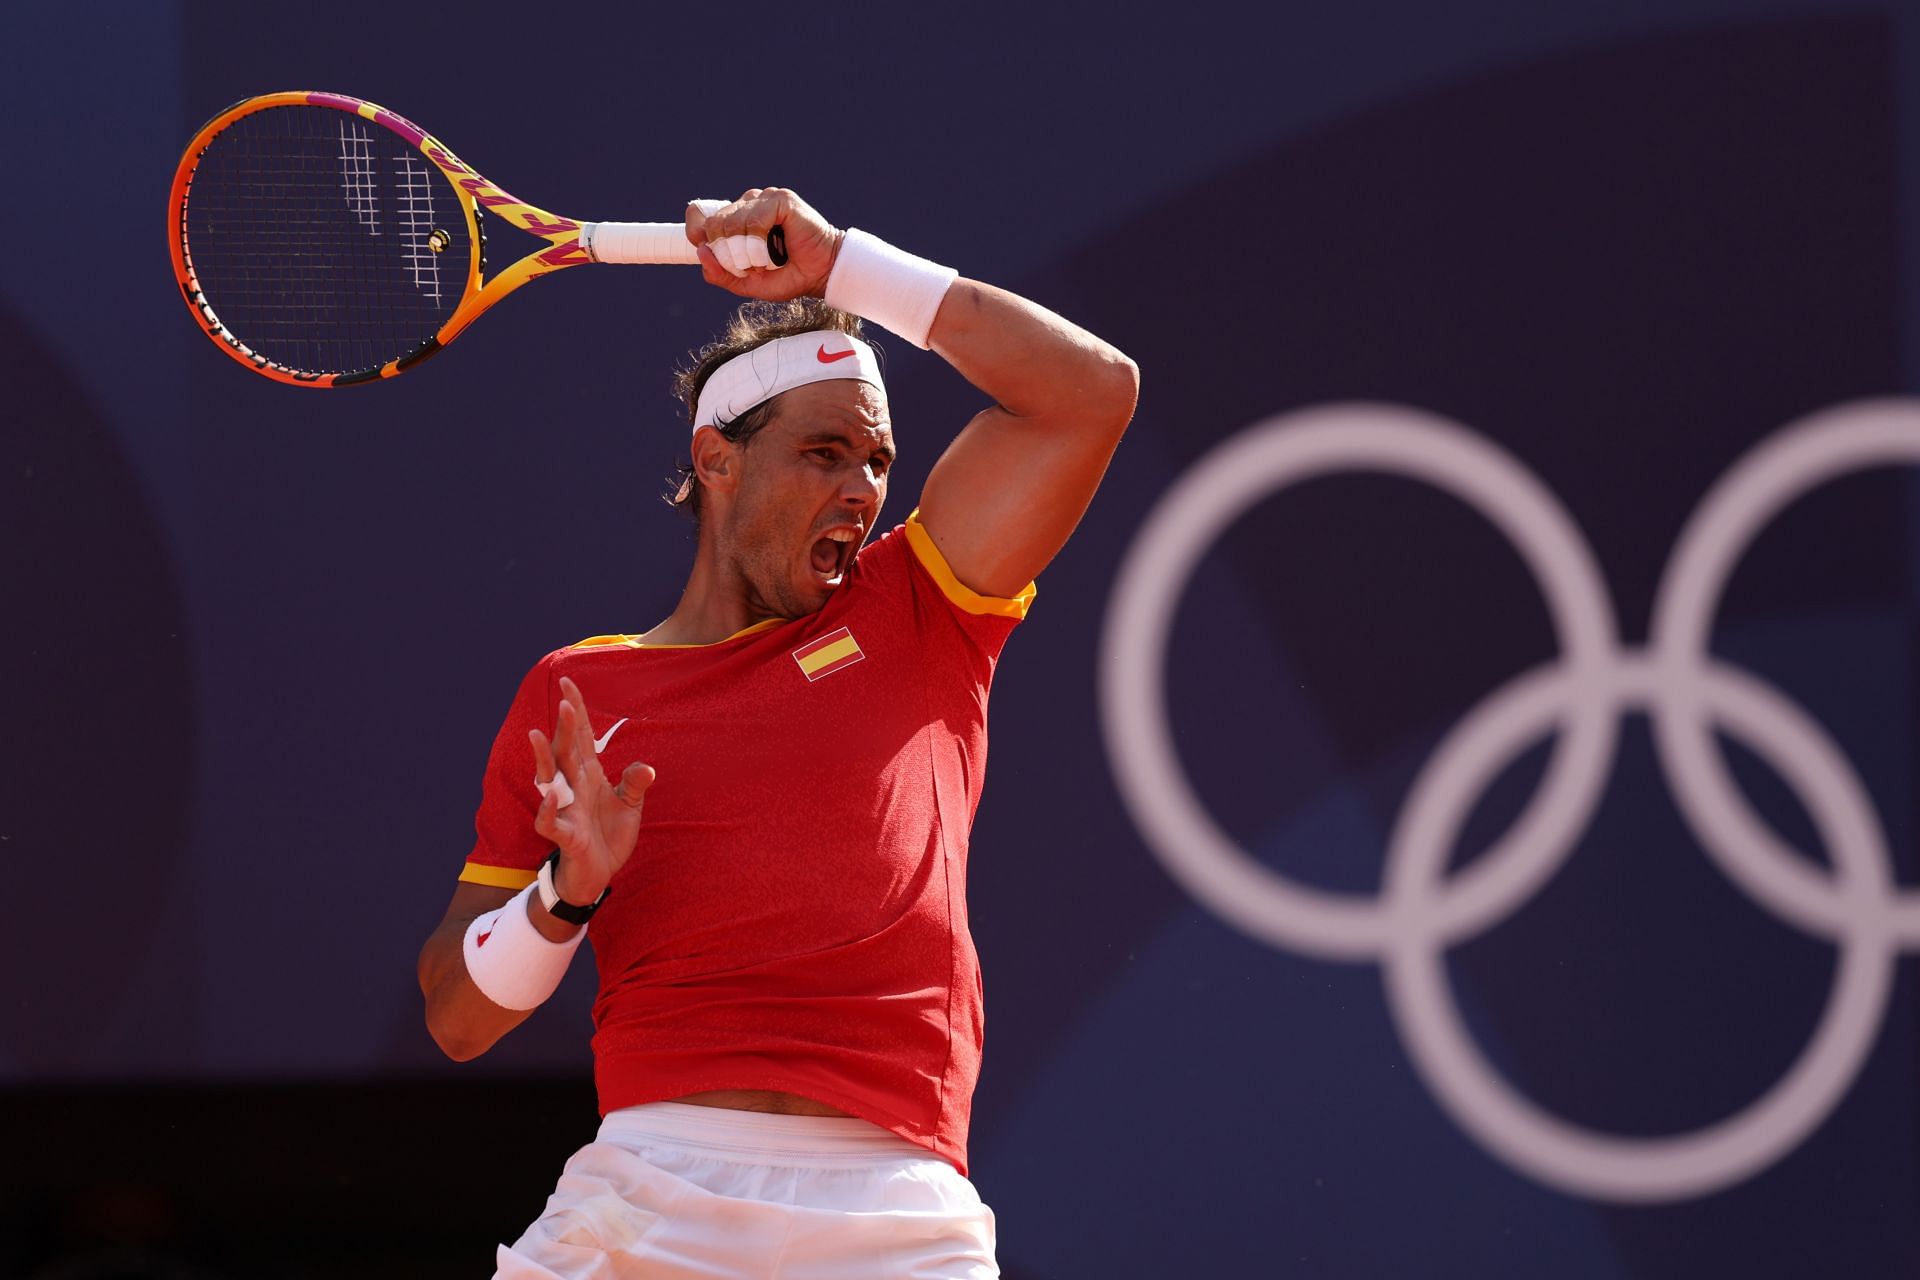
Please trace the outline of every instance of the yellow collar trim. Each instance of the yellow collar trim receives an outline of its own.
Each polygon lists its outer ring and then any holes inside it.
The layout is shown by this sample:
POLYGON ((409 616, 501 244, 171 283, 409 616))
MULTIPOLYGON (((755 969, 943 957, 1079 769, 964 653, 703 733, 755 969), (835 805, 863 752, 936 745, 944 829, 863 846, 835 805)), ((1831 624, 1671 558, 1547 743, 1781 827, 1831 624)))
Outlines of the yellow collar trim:
POLYGON ((784 625, 789 619, 771 618, 759 621, 720 640, 703 644, 663 644, 647 643, 635 636, 623 634, 605 635, 587 638, 569 647, 576 648, 618 646, 633 649, 693 649, 711 647, 784 625))

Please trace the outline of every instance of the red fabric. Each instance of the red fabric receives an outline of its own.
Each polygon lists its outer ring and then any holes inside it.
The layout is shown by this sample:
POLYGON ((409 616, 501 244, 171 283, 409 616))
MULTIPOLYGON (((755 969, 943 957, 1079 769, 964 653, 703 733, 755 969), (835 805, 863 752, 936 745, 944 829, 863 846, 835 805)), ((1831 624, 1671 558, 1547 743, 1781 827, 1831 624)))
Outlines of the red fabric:
POLYGON ((810 617, 700 648, 639 648, 617 642, 568 647, 545 657, 523 681, 489 761, 471 863, 534 871, 551 849, 531 828, 538 802, 528 728, 551 732, 561 674, 580 685, 596 739, 625 717, 600 754, 610 778, 636 758, 656 767, 638 845, 589 930, 600 980, 593 1044, 601 1112, 716 1089, 781 1090, 820 1100, 892 1130, 966 1170, 966 1136, 982 1046, 981 984, 964 902, 968 834, 984 781, 987 697, 995 661, 1016 620, 966 612, 951 603, 910 548, 902 526, 866 547, 823 609, 810 617), (792 653, 845 626, 863 657, 809 681, 792 653))

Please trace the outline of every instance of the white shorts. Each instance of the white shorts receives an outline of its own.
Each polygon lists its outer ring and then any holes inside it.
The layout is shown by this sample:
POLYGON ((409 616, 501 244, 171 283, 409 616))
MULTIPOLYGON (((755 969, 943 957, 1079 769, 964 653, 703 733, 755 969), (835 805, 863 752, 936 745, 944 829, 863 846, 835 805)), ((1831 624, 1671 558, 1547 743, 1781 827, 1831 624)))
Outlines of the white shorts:
POLYGON ((987 1280, 996 1276, 994 1218, 965 1176, 928 1151, 866 1121, 852 1118, 772 1115, 671 1103, 652 1103, 605 1116, 596 1139, 571 1157, 543 1213, 512 1247, 498 1248, 496 1280, 693 1280, 987 1280))

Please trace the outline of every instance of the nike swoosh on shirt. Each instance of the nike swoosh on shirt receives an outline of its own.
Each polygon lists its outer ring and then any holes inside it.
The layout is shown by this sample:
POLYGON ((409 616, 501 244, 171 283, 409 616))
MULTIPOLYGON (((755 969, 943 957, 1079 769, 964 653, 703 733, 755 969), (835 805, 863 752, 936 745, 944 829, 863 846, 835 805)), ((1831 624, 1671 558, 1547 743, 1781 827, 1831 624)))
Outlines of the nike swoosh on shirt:
POLYGON ((850 349, 829 355, 822 343, 817 351, 817 360, 822 363, 829 363, 855 356, 855 349, 850 349))
POLYGON ((627 718, 623 718, 618 722, 609 728, 602 737, 595 740, 594 747, 596 755, 604 751, 606 746, 619 728, 627 722, 627 718))

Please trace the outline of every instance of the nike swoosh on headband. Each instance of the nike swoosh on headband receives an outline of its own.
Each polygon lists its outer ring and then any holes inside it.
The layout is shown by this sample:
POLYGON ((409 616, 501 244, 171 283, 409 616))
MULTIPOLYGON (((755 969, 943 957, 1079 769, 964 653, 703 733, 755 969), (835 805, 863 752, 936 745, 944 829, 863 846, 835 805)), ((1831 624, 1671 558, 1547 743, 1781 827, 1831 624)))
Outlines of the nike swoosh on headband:
POLYGON ((709 375, 698 396, 692 426, 695 431, 704 426, 718 426, 795 387, 825 380, 862 380, 885 393, 876 350, 861 339, 837 330, 815 330, 774 339, 725 361, 709 375))

